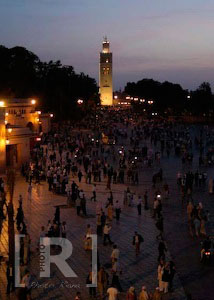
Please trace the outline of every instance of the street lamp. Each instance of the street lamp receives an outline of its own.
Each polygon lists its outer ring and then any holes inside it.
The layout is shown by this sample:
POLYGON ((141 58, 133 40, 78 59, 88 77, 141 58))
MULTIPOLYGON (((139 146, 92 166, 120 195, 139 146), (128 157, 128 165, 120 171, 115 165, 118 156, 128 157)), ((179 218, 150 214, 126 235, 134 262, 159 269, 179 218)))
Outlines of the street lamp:
POLYGON ((82 99, 78 99, 77 102, 79 105, 83 104, 83 100, 82 99))

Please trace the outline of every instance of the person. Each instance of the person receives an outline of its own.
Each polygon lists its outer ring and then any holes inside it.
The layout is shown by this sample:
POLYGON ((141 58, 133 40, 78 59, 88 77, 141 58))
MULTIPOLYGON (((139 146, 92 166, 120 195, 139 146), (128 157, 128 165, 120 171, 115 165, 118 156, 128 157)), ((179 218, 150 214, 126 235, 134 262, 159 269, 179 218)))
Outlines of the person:
POLYGON ((116 259, 118 261, 120 253, 119 249, 118 249, 116 244, 113 245, 113 250, 111 254, 111 258, 112 264, 113 265, 116 259))
POLYGON ((106 240, 108 240, 110 244, 113 244, 111 240, 110 235, 111 225, 110 227, 108 223, 106 223, 103 230, 104 237, 103 239, 103 243, 104 247, 106 244, 106 240))
POLYGON ((76 211, 78 217, 80 215, 81 207, 81 201, 80 197, 77 197, 76 202, 76 211))
POLYGON ((12 264, 9 264, 9 262, 7 262, 7 268, 6 272, 7 280, 7 294, 10 294, 11 290, 12 289, 13 289, 14 280, 13 275, 13 271, 12 264))
MULTIPOLYGON (((86 283, 89 285, 93 284, 92 283, 93 276, 92 271, 90 271, 87 277, 86 283)), ((89 291, 90 297, 94 297, 95 299, 96 295, 96 287, 89 287, 89 291)))
POLYGON ((138 201, 137 208, 138 214, 140 217, 141 213, 142 201, 142 199, 139 195, 138 197, 138 201))
POLYGON ((31 298, 31 289, 32 287, 30 282, 31 280, 31 276, 29 271, 27 269, 26 273, 22 279, 21 283, 24 285, 25 292, 27 300, 30 300, 31 298))
POLYGON ((95 203, 96 201, 96 184, 94 184, 92 189, 92 193, 91 202, 93 199, 95 203))
POLYGON ((98 286, 98 290, 101 297, 103 297, 106 292, 107 288, 109 275, 108 274, 105 270, 102 266, 98 272, 98 281, 97 279, 98 286))
POLYGON ((47 229, 47 236, 50 237, 52 236, 53 227, 51 221, 52 220, 48 220, 47 229))
POLYGON ((65 242, 64 238, 65 240, 67 236, 67 228, 66 223, 64 220, 61 227, 61 237, 63 238, 62 242, 64 246, 65 242))
POLYGON ((97 223, 97 235, 102 235, 102 227, 101 216, 99 212, 97 215, 96 225, 97 223))
POLYGON ((81 180, 83 175, 81 171, 82 170, 79 170, 78 175, 79 183, 81 183, 81 180))
POLYGON ((86 234, 84 240, 84 247, 86 251, 90 250, 91 252, 92 248, 92 240, 90 236, 92 234, 92 230, 90 224, 88 224, 87 227, 86 234))
POLYGON ((159 217, 156 223, 156 226, 159 231, 159 233, 156 237, 156 239, 162 238, 161 239, 163 238, 163 218, 161 215, 160 219, 159 217))
POLYGON ((166 246, 162 238, 159 243, 158 249, 159 253, 158 260, 159 262, 162 258, 164 261, 165 257, 165 253, 167 250, 166 246))
POLYGON ((199 235, 201 223, 198 217, 195 217, 193 221, 195 232, 196 236, 199 237, 199 235))
POLYGON ((158 210, 159 202, 157 198, 154 199, 153 208, 153 216, 151 217, 156 218, 156 216, 158 212, 158 210))
POLYGON ((159 290, 160 291, 162 292, 163 290, 163 286, 162 277, 164 266, 164 261, 162 260, 160 260, 158 267, 158 272, 157 270, 158 276, 159 290))
POLYGON ((173 282, 174 276, 176 272, 175 267, 175 265, 173 261, 171 261, 169 262, 170 270, 170 275, 169 286, 169 290, 172 291, 173 287, 173 282))
POLYGON ((159 287, 157 287, 154 292, 152 298, 152 300, 162 300, 162 295, 160 290, 159 287))
POLYGON ((104 211, 103 210, 101 216, 101 220, 102 232, 103 230, 103 229, 106 223, 106 216, 104 211))
POLYGON ((168 290, 170 278, 170 266, 168 262, 163 269, 162 278, 163 286, 163 290, 165 294, 168 293, 168 290))
POLYGON ((149 300, 150 299, 149 295, 145 286, 143 286, 141 292, 140 292, 138 300, 149 300))
POLYGON ((115 206, 116 220, 119 221, 120 220, 121 208, 117 199, 115 206))
POLYGON ((60 224, 60 207, 58 206, 57 205, 55 213, 54 220, 57 224, 60 224))
POLYGON ((76 298, 75 296, 74 300, 81 300, 82 298, 81 299, 81 294, 82 293, 78 292, 76 294, 76 298))
POLYGON ((108 296, 108 300, 117 300, 118 298, 118 292, 117 288, 113 285, 112 284, 110 288, 108 288, 107 292, 108 296))
POLYGON ((81 200, 81 209, 83 213, 84 216, 87 216, 86 207, 86 199, 84 193, 81 200))
POLYGON ((193 202, 189 202, 187 206, 187 209, 188 221, 192 220, 191 219, 192 212, 194 207, 192 203, 193 202))
POLYGON ((133 237, 133 245, 135 246, 136 254, 137 255, 139 255, 140 251, 140 245, 144 240, 142 236, 135 231, 135 235, 133 237))
POLYGON ((135 293, 135 288, 134 287, 130 287, 126 295, 126 300, 137 300, 136 291, 135 293))
POLYGON ((109 203, 107 207, 107 215, 109 220, 112 221, 113 219, 113 207, 111 203, 109 203))

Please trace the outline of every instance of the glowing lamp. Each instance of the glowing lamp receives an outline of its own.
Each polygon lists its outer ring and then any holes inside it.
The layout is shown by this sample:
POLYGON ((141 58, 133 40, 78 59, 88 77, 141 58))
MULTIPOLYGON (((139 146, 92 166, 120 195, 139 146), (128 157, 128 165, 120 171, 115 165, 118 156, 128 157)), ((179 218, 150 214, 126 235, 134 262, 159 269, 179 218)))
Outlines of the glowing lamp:
POLYGON ((78 99, 77 102, 79 105, 82 104, 83 104, 83 100, 82 99, 78 99))

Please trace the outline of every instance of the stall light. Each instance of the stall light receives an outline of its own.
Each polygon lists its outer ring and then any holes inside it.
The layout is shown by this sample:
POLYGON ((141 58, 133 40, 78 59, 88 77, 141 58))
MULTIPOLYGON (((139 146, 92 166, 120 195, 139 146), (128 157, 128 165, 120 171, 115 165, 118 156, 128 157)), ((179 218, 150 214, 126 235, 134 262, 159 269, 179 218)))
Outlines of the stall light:
POLYGON ((4 101, 0 101, 0 107, 4 107, 5 106, 5 102, 4 101))
POLYGON ((8 116, 8 112, 7 113, 6 111, 5 116, 8 116))
POLYGON ((32 105, 35 105, 36 104, 36 100, 34 99, 32 99, 31 102, 32 105))
POLYGON ((7 146, 10 142, 7 138, 6 143, 7 146))
POLYGON ((39 118, 36 118, 36 121, 39 122, 40 121, 39 118))
POLYGON ((8 128, 8 132, 11 133, 12 132, 12 128, 8 128))
POLYGON ((37 111, 37 112, 40 116, 41 112, 41 111, 37 111))
POLYGON ((115 94, 114 99, 118 99, 118 96, 116 95, 115 94))
POLYGON ((7 125, 8 121, 6 119, 5 121, 5 125, 7 125))
POLYGON ((38 137, 37 136, 36 141, 41 141, 41 139, 42 138, 38 137))
POLYGON ((51 113, 50 116, 52 119, 54 115, 51 113))

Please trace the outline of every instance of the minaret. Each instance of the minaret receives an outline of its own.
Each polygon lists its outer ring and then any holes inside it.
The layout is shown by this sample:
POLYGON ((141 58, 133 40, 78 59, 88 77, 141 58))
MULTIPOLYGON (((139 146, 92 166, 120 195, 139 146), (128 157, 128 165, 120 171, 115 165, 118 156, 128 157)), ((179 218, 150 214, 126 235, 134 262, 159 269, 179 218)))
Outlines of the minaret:
POLYGON ((110 106, 113 105, 113 95, 112 74, 112 54, 110 51, 110 44, 106 36, 102 44, 102 51, 100 54, 100 60, 99 77, 99 81, 101 105, 106 105, 110 106))

